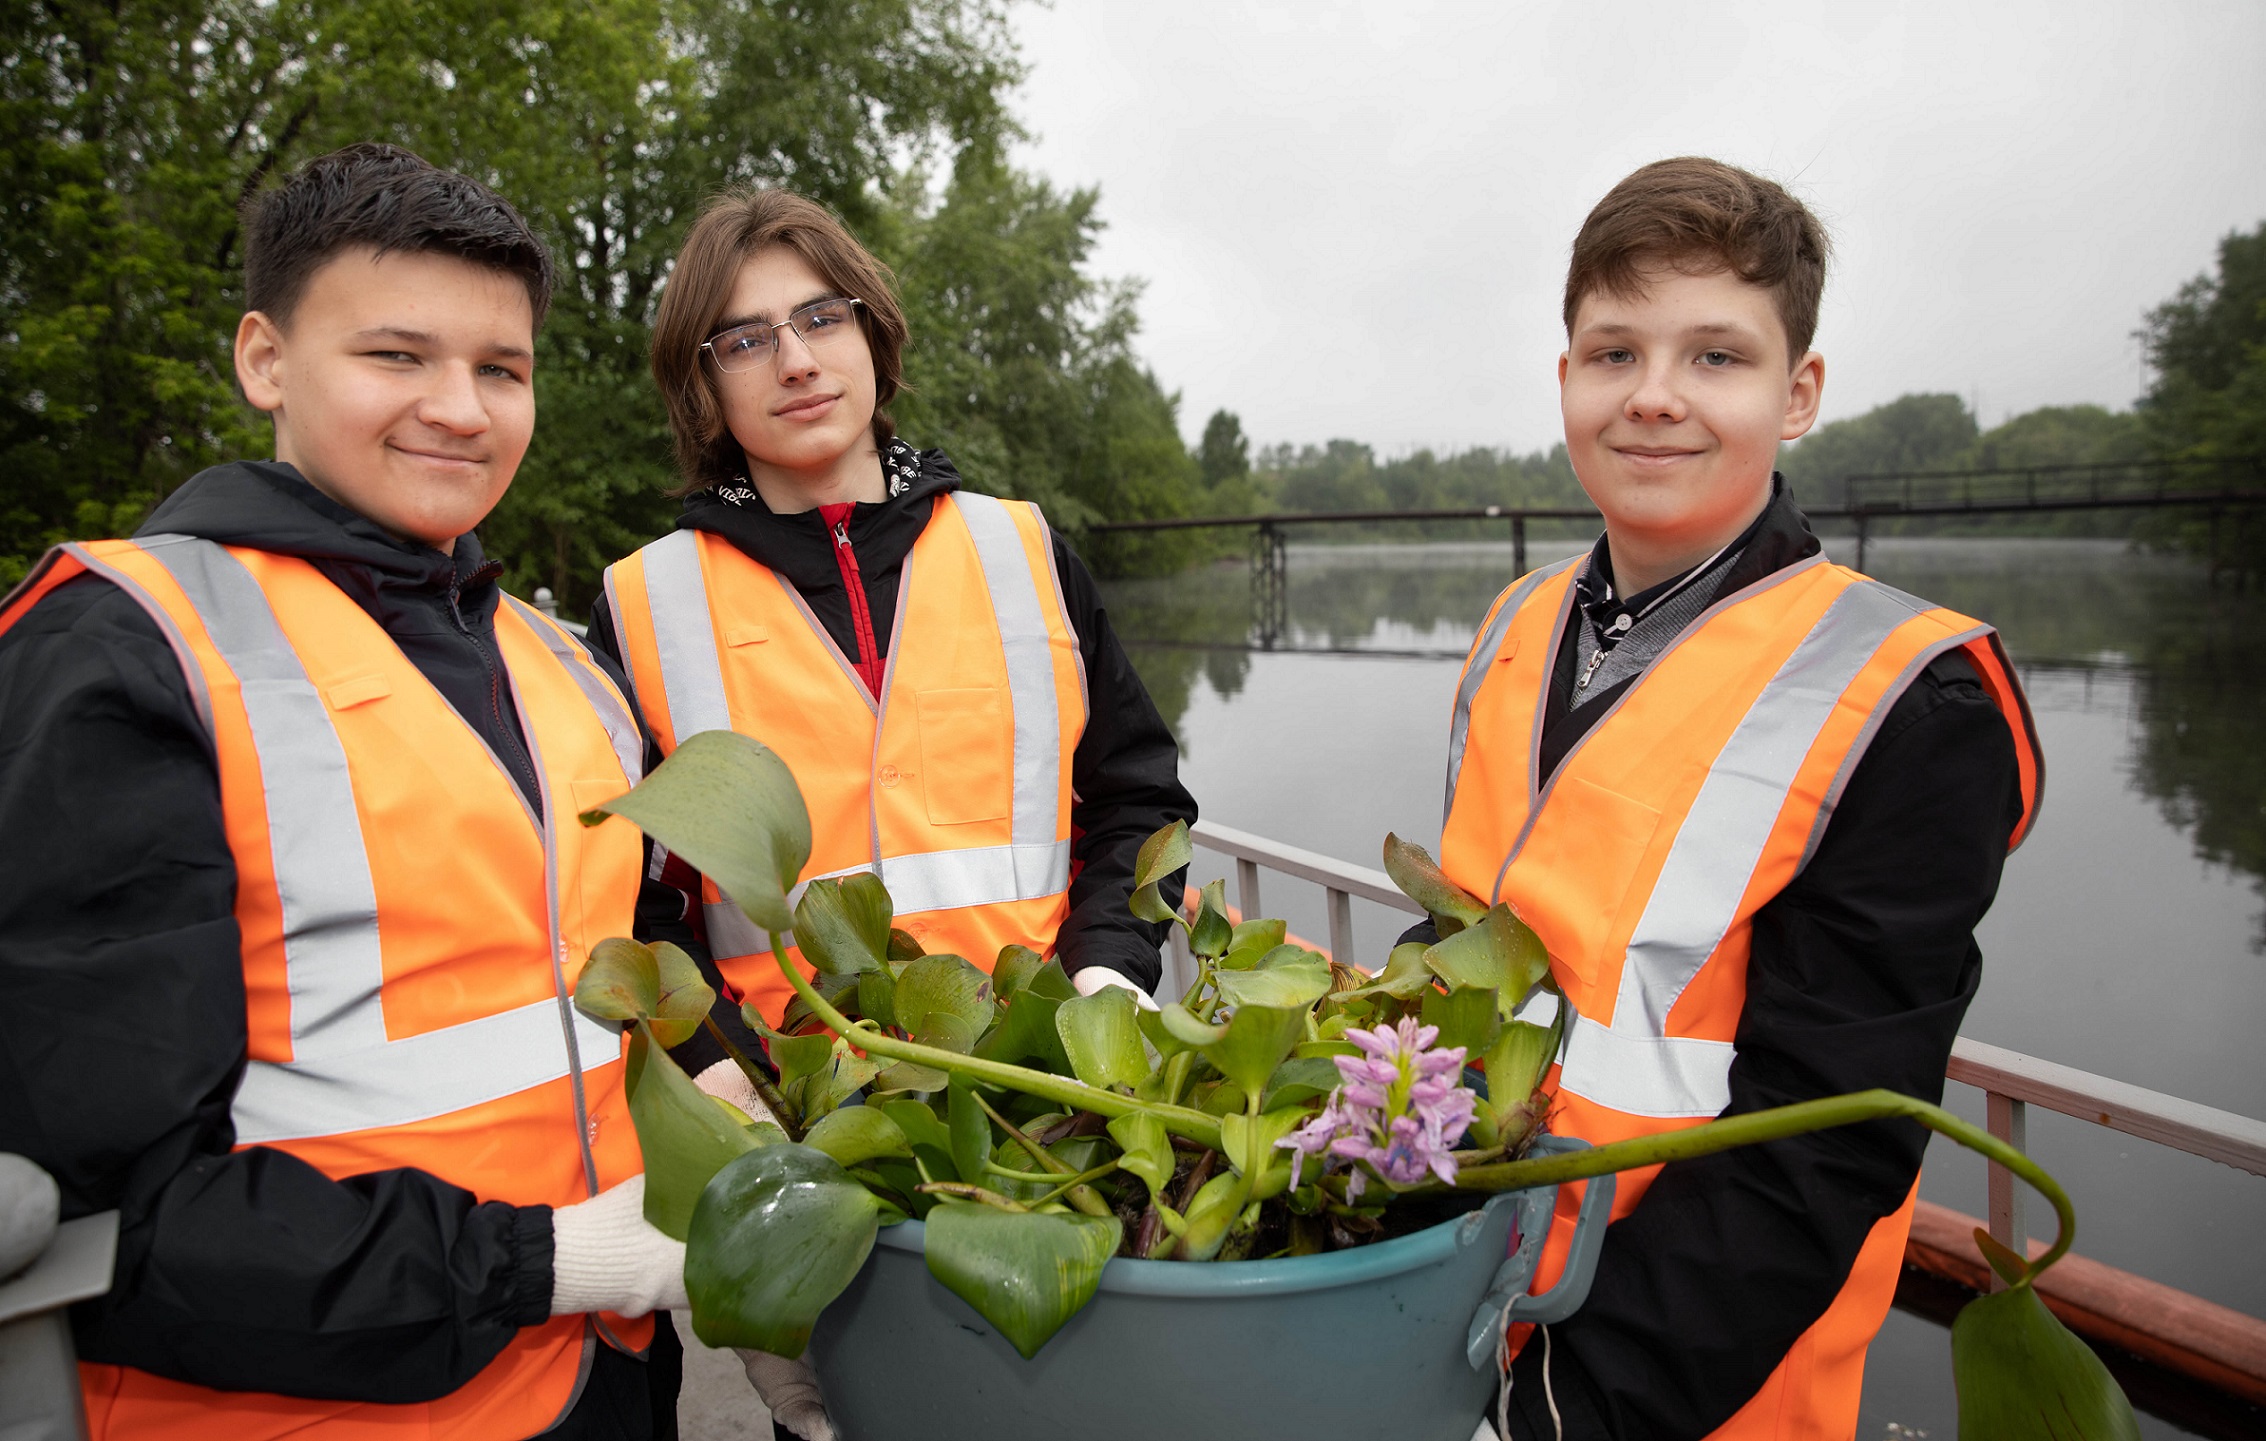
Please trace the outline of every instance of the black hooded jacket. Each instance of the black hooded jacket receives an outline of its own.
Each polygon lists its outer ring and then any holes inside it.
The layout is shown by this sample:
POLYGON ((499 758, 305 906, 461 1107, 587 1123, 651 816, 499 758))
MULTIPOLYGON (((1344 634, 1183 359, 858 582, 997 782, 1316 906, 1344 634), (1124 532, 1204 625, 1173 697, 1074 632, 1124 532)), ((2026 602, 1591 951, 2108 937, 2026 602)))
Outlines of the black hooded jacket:
MULTIPOLYGON (((1879 1086, 1938 1102, 1952 1043, 1981 978, 1975 928, 1993 899, 2021 804, 2014 747, 2003 716, 1960 651, 1928 665, 1894 704, 1854 770, 1809 865, 1755 916, 1726 1115, 1879 1086)), ((1509 1441, 1564 1438, 1697 1441, 1736 1414, 1839 1292, 1875 1222, 1899 1208, 1917 1177, 1928 1134, 1914 1122, 1877 1121, 1665 1165, 1635 1211, 1610 1227, 1588 1301, 1552 1331, 1545 1387, 1545 1346, 1530 1339, 1513 1366, 1509 1441)), ((1711 593, 1726 597, 1821 550, 1783 483, 1711 593)), ((1571 625, 1556 663, 1540 746, 1547 775, 1635 677, 1572 707, 1575 644, 1571 625)))
MULTIPOLYGON (((107 1296, 72 1308, 79 1356, 218 1388, 381 1402, 429 1401, 459 1388, 526 1326, 548 1319, 552 1284, 551 1208, 484 1201, 421 1170, 403 1169, 333 1181, 291 1154, 262 1146, 235 1152, 230 1106, 246 1062, 245 991, 233 903, 236 881, 211 750, 175 657, 154 622, 119 588, 85 575, 57 587, 0 638, 0 826, 9 862, 0 868, 0 1151, 23 1153, 57 1177, 65 1218, 116 1208, 123 1213, 115 1286, 107 1296)), ((369 613, 505 763, 533 807, 542 804, 493 633, 497 570, 469 534, 448 555, 398 539, 312 488, 287 464, 248 461, 201 472, 153 513, 141 534, 180 533, 307 558, 369 613)), ((574 1415, 556 1435, 643 1435, 648 1369, 603 1349, 574 1415)))
MULTIPOLYGON (((1178 777, 1178 748, 1116 636, 1090 573, 1058 533, 1053 533, 1054 558, 1068 617, 1084 657, 1089 699, 1087 725, 1073 756, 1073 862, 1069 914, 1057 936, 1057 949, 1067 972, 1102 964, 1152 989, 1158 984, 1165 927, 1139 920, 1129 910, 1134 862, 1142 840, 1176 819, 1194 822, 1196 805, 1178 777)), ((862 661, 857 629, 832 538, 819 511, 774 514, 749 485, 688 495, 678 528, 714 533, 793 583, 846 657, 862 661)), ((846 527, 864 588, 878 657, 888 656, 904 560, 931 518, 936 498, 961 487, 961 479, 942 450, 919 452, 895 441, 884 456, 891 494, 881 502, 856 504, 846 527)), ((613 616, 602 597, 589 627, 591 644, 618 661, 613 616)), ((648 926, 654 936, 686 943, 687 934, 648 926)))

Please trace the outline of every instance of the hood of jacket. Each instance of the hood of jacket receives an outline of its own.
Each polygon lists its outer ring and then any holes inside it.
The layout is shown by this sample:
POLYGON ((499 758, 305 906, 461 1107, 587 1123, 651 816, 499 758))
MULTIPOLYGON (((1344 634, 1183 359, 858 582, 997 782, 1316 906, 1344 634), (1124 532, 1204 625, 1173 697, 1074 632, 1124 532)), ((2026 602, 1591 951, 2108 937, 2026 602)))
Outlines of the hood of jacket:
POLYGON ((537 812, 541 812, 540 788, 527 752, 493 630, 501 565, 486 559, 475 534, 460 536, 450 554, 395 537, 372 521, 314 488, 291 464, 271 461, 238 461, 199 472, 158 506, 136 535, 185 534, 224 544, 305 558, 369 614, 487 744, 537 812))
MULTIPOLYGON (((818 509, 783 515, 771 510, 752 485, 742 483, 694 491, 686 497, 676 528, 715 533, 764 566, 786 577, 808 597, 843 591, 831 537, 818 509)), ((960 488, 964 482, 943 450, 916 451, 900 439, 885 447, 882 458, 889 494, 880 502, 856 504, 849 521, 849 537, 868 582, 896 572, 931 518, 934 498, 960 488)), ((877 615, 891 614, 877 605, 877 615)))

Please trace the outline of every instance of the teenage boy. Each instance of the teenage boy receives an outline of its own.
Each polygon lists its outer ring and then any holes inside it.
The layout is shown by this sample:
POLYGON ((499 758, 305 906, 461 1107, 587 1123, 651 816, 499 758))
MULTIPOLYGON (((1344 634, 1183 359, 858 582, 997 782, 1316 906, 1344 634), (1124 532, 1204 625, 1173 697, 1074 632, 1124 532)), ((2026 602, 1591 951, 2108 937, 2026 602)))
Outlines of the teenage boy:
POLYGON ((70 545, 50 554, 0 610, 0 826, 14 843, 0 877, 0 1151, 21 1151, 57 1177, 66 1214, 122 1212, 114 1290, 73 1310, 93 1436, 624 1437, 672 1436, 680 1352, 660 1308, 683 1305, 682 1248, 642 1221, 642 1160, 622 1092, 621 1037, 576 1015, 570 989, 591 944, 632 930, 642 846, 632 827, 580 827, 575 813, 627 789, 641 774, 644 743, 618 683, 566 632, 500 591, 473 531, 506 490, 531 438, 533 345, 554 281, 546 250, 511 207, 483 186, 388 146, 357 145, 313 161, 246 209, 246 303, 233 354, 245 397, 273 417, 276 458, 207 469, 166 499, 133 540, 70 545))
MULTIPOLYGON (((1981 970, 1973 934, 2036 800, 2040 760, 2025 701, 1992 629, 1828 562, 1772 463, 1817 417, 1824 362, 1811 348, 1828 247, 1819 223, 1779 186, 1714 161, 1678 158, 1639 169, 1599 202, 1576 237, 1564 301, 1569 343, 1559 362, 1567 450, 1607 529, 1588 556, 1523 577, 1498 600, 1469 658, 1453 714, 1443 864, 1465 888, 1510 902, 1549 946, 1553 977, 1572 1009, 1552 1128, 1599 1143, 1871 1086, 1938 1100, 1950 1047, 1981 970)), ((1510 1426, 1514 1438, 1849 1438, 1856 1424, 1865 1349, 1891 1304, 1927 1133, 1910 1122, 1878 1122, 1623 1175, 1593 1288, 1577 1314, 1524 1343, 1511 1369, 1510 1426)), ((1580 1188, 1566 1187, 1537 1290, 1561 1269, 1580 1188)))

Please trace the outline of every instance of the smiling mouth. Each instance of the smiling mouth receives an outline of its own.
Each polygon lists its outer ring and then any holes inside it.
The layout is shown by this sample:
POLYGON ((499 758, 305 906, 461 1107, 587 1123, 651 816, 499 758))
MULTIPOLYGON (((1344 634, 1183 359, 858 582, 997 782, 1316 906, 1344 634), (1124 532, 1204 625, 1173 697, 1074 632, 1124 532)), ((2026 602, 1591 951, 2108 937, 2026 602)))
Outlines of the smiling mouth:
POLYGON ((452 466, 473 466, 484 464, 488 458, 484 455, 458 454, 432 451, 396 445, 394 449, 407 456, 422 461, 452 466))
POLYGON ((836 395, 818 395, 804 398, 775 409, 773 414, 785 418, 798 418, 828 408, 840 398, 836 395))

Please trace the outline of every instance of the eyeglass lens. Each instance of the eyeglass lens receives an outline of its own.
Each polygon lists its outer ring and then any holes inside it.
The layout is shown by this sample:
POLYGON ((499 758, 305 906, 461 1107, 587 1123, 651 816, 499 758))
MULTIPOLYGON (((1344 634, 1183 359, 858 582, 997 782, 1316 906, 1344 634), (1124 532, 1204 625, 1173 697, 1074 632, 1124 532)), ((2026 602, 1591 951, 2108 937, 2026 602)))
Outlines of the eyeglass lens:
MULTIPOLYGON (((770 362, 778 346, 777 333, 781 325, 757 321, 728 330, 714 337, 708 344, 721 369, 739 372, 770 362)), ((791 326, 808 346, 823 346, 852 326, 855 299, 843 297, 817 301, 791 312, 784 326, 791 326)))

